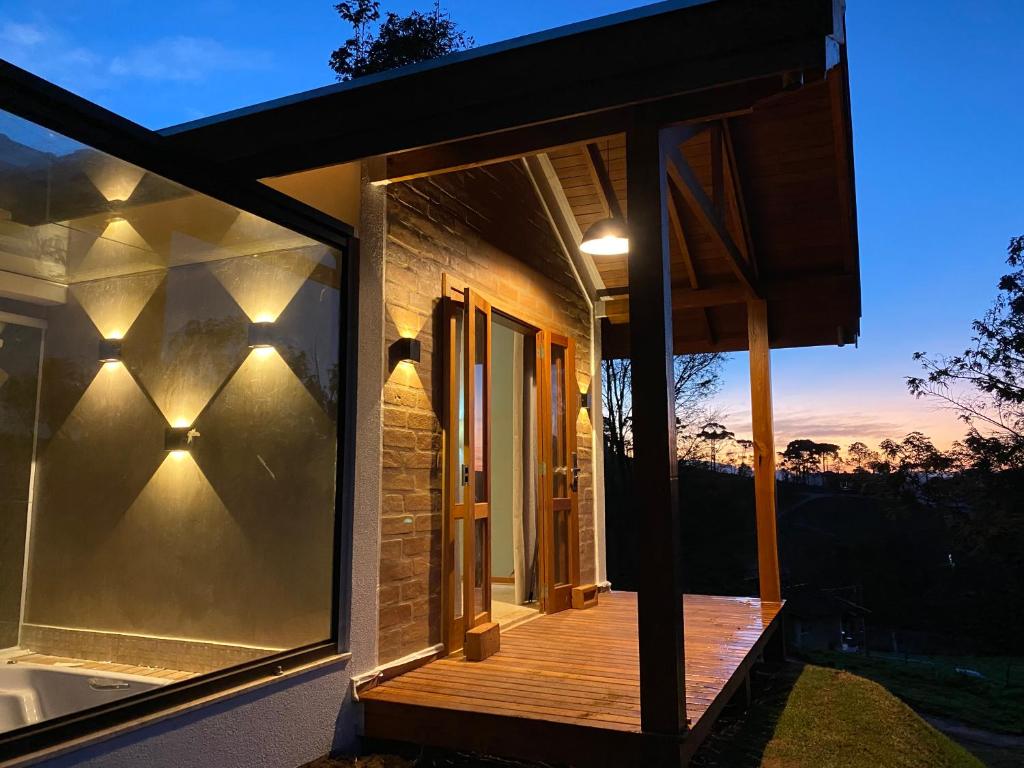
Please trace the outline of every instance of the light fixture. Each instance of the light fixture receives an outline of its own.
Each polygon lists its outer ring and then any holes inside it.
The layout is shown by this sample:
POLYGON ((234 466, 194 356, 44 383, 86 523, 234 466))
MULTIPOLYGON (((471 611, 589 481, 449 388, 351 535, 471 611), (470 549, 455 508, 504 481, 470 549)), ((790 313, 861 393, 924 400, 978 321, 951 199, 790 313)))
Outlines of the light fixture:
POLYGON ((580 410, 585 410, 589 412, 591 408, 591 395, 589 391, 580 393, 580 410))
POLYGON ((592 142, 586 145, 586 153, 602 196, 606 202, 606 217, 595 222, 588 227, 582 239, 580 249, 583 253, 594 256, 626 255, 629 251, 628 227, 609 174, 611 149, 610 141, 606 141, 604 147, 604 158, 598 145, 592 142))
POLYGON ((253 349, 266 349, 274 347, 275 340, 274 327, 274 323, 267 321, 256 322, 250 323, 248 331, 248 346, 253 349))
POLYGON ((419 340, 407 337, 402 337, 392 343, 389 349, 389 363, 393 369, 399 362, 414 363, 419 363, 421 358, 421 344, 419 340))
POLYGON ((580 245, 580 250, 588 255, 601 256, 623 255, 629 253, 629 240, 626 226, 620 218, 615 217, 599 220, 590 226, 587 230, 580 245))
POLYGON ((99 340, 98 351, 98 358, 101 363, 116 363, 122 361, 122 340, 119 338, 107 338, 99 340))
POLYGON ((164 450, 179 456, 183 453, 190 452, 193 439, 199 436, 199 432, 195 430, 190 426, 183 426, 181 427, 167 427, 165 431, 164 450))

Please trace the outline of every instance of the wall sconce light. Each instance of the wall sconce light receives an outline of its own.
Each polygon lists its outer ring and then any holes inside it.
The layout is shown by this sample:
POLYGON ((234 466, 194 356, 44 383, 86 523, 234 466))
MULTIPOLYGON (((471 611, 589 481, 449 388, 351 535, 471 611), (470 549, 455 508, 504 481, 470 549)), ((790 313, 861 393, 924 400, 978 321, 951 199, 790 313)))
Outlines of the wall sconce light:
POLYGON ((122 361, 122 339, 101 339, 98 346, 98 358, 101 363, 116 363, 122 361))
POLYGON ((392 343, 389 349, 389 362, 392 369, 400 362, 415 363, 419 363, 421 359, 421 344, 419 340, 412 338, 403 337, 392 343))
POLYGON ((591 393, 589 391, 580 393, 580 410, 586 410, 589 414, 591 407, 591 393))
POLYGON ((271 322, 254 322, 249 324, 248 333, 248 346, 253 349, 266 349, 274 347, 275 343, 274 324, 271 322))
POLYGON ((167 427, 165 431, 164 450, 173 454, 177 453, 179 455, 184 452, 190 452, 193 439, 199 436, 199 432, 194 429, 190 426, 185 427, 167 427))

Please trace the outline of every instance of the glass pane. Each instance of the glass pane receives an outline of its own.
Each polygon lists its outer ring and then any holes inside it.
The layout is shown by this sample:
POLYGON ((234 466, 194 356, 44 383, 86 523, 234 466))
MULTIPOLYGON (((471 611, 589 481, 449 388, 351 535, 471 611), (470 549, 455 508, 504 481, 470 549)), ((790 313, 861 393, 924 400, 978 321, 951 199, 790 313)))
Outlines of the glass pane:
POLYGON ((454 589, 454 619, 462 618, 464 611, 464 580, 465 562, 464 520, 456 517, 454 529, 454 578, 455 582, 454 589))
POLYGON ((25 538, 29 514, 39 370, 43 332, 41 328, 18 323, 16 317, 0 312, 0 649, 16 647, 18 640, 22 593, 25 538))
POLYGON ((462 504, 464 500, 465 490, 463 483, 462 467, 466 465, 465 449, 466 443, 466 419, 465 408, 466 404, 465 379, 465 361, 464 316, 462 312, 456 311, 454 317, 454 328, 453 353, 455 370, 454 375, 454 383, 456 395, 456 433, 454 437, 455 443, 455 504, 462 504))
POLYGON ((475 344, 474 389, 474 452, 475 502, 488 501, 488 492, 486 458, 487 454, 486 450, 488 437, 487 431, 486 394, 486 366, 489 355, 487 333, 488 324, 486 312, 475 310, 475 344))
POLYGON ((553 517, 554 529, 554 579, 556 584, 565 584, 570 583, 569 570, 569 524, 570 512, 566 510, 556 510, 553 517))
MULTIPOLYGON (((16 495, 19 504, 0 504, 0 540, 28 525, 32 533, 27 552, 14 552, 12 571, 25 574, 24 591, 0 574, 3 611, 14 618, 21 650, 78 660, 157 669, 135 676, 100 665, 89 669, 96 678, 117 677, 128 686, 82 693, 42 709, 17 707, 13 719, 0 718, 1 731, 168 684, 160 669, 196 675, 327 639, 331 634, 342 254, 317 241, 0 111, 0 271, 54 282, 66 289, 66 303, 4 300, 2 310, 45 324, 37 404, 29 371, 34 362, 0 358, 7 379, 1 386, 0 443, 18 454, 5 464, 0 492, 16 495), (23 454, 35 442, 34 473, 23 454)), ((41 691, 65 685, 66 669, 19 664, 25 679, 41 679, 41 691)), ((1 352, 16 350, 14 325, 7 325, 1 352)))
POLYGON ((551 345, 551 404, 552 472, 553 494, 554 498, 564 498, 568 496, 568 473, 566 437, 565 433, 566 411, 564 383, 565 379, 565 348, 557 345, 551 345))
POLYGON ((487 564, 487 554, 489 550, 488 531, 488 520, 484 518, 475 519, 474 531, 475 535, 474 564, 474 611, 478 614, 489 610, 489 605, 485 605, 485 595, 487 564))

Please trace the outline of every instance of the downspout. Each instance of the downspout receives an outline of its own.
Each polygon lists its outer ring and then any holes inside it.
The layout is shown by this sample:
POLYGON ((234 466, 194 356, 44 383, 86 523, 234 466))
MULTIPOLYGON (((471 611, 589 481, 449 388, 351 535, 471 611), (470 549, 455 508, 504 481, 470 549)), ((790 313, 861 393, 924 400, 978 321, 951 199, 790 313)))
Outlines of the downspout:
POLYGON ((597 296, 598 289, 603 288, 603 282, 593 263, 578 250, 582 236, 551 163, 546 154, 525 157, 522 161, 544 211, 588 307, 591 326, 590 340, 591 378, 589 390, 591 397, 591 442, 593 473, 592 488, 594 515, 594 566, 595 582, 602 590, 609 589, 606 560, 603 413, 602 405, 600 319, 597 314, 603 303, 597 296))

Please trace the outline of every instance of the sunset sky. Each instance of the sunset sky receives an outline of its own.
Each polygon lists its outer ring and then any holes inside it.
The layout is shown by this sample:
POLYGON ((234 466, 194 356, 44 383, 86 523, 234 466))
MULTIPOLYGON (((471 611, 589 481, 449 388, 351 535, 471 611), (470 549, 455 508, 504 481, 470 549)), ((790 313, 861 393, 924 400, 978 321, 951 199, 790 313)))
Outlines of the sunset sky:
MULTIPOLYGON (((848 27, 864 310, 860 347, 778 351, 773 358, 778 443, 801 436, 845 444, 857 438, 871 444, 919 428, 944 447, 964 431, 952 415, 909 398, 902 378, 917 371, 910 355, 917 350, 954 352, 968 344, 971 320, 983 313, 993 297, 1009 237, 1024 233, 1024 100, 1022 96, 1024 13, 1018 0, 905 0, 848 0, 848 27)), ((0 55, 146 126, 156 128, 332 83, 326 59, 348 34, 327 0, 262 3, 218 0, 141 3, 136 0, 5 0, 0 11, 0 55)), ((644 4, 610 0, 536 0, 498 3, 452 0, 444 4, 480 45, 644 4)), ((741 435, 749 430, 749 400, 745 357, 731 358, 720 400, 726 425, 741 435)), ((383 2, 385 8, 403 12, 430 2, 383 2)))

